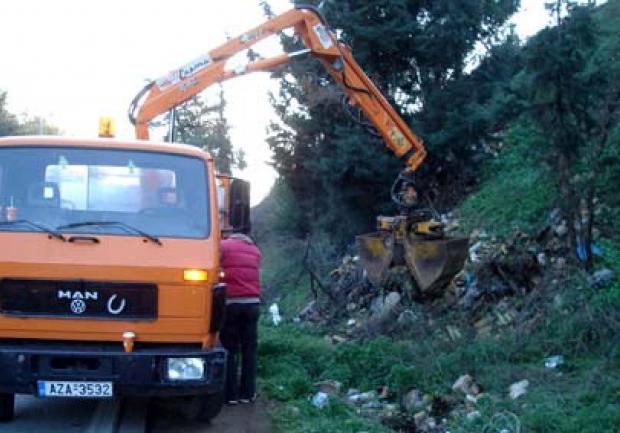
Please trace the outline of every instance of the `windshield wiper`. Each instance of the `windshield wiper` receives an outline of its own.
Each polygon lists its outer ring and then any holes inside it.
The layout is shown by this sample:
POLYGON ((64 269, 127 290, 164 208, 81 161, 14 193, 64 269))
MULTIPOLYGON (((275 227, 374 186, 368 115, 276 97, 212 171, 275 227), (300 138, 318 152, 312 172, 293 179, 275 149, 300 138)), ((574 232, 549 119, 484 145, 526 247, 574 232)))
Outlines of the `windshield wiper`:
POLYGON ((0 227, 2 226, 21 225, 19 224, 28 225, 48 234, 52 237, 60 240, 66 243, 66 238, 60 233, 52 229, 25 219, 19 219, 21 220, 8 221, 0 222, 0 227))
POLYGON ((147 233, 133 226, 123 222, 119 221, 84 221, 86 222, 81 222, 63 225, 56 227, 57 230, 71 229, 74 228, 90 226, 116 226, 121 227, 130 232, 136 233, 137 234, 160 246, 163 245, 160 239, 157 237, 147 233))

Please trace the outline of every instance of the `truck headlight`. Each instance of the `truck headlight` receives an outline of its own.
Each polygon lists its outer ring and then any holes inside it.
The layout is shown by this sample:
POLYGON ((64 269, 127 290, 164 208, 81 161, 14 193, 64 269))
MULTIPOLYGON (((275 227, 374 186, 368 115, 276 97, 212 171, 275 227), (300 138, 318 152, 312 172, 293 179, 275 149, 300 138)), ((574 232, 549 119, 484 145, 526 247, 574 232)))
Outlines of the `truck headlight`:
POLYGON ((167 358, 167 375, 169 380, 200 380, 204 378, 205 368, 205 361, 201 358, 167 358))

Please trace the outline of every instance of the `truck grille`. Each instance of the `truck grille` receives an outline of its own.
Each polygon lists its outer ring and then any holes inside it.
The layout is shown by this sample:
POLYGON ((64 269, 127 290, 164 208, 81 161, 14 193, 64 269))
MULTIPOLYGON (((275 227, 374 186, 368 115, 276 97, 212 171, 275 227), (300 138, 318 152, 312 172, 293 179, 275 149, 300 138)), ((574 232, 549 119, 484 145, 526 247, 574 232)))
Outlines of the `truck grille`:
POLYGON ((156 284, 138 283, 38 280, 12 279, 1 279, 0 284, 0 313, 11 316, 30 317, 94 318, 100 318, 112 320, 154 320, 157 316, 157 288, 156 284))

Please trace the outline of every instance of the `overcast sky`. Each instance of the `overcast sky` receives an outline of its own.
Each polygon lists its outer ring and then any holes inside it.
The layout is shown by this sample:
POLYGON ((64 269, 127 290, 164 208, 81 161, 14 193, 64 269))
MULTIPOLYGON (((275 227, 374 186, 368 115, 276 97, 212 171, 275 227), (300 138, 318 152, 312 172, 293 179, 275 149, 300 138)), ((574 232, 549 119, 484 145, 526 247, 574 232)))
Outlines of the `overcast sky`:
MULTIPOLYGON (((142 87, 146 78, 154 79, 224 42, 227 35, 235 36, 265 20, 257 0, 140 0, 136 1, 116 0, 97 2, 74 0, 20 0, 0 2, 0 89, 8 91, 9 109, 14 112, 45 117, 70 136, 96 136, 99 116, 109 115, 116 119, 118 138, 132 138, 133 131, 126 114, 128 103, 142 87)), ((276 173, 266 164, 270 157, 265 140, 267 124, 274 116, 267 98, 268 91, 276 89, 276 83, 265 74, 255 74, 226 83, 224 89, 228 105, 227 114, 234 146, 245 150, 249 167, 239 175, 253 182, 253 203, 257 202, 268 192, 276 173)), ((522 9, 514 19, 519 33, 523 38, 533 34, 548 22, 543 0, 522 0, 522 9)), ((277 14, 291 7, 287 0, 269 0, 277 14)), ((274 50, 277 43, 274 39, 265 49, 274 50)))

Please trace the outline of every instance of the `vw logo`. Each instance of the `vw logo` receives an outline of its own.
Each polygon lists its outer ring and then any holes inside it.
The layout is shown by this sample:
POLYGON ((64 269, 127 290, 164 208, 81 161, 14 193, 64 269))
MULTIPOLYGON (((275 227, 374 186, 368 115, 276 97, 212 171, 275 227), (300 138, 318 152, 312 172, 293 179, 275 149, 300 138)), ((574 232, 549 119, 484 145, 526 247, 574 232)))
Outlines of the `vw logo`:
POLYGON ((74 299, 70 304, 70 308, 72 313, 77 314, 83 314, 86 309, 86 304, 83 300, 79 299, 74 299))

